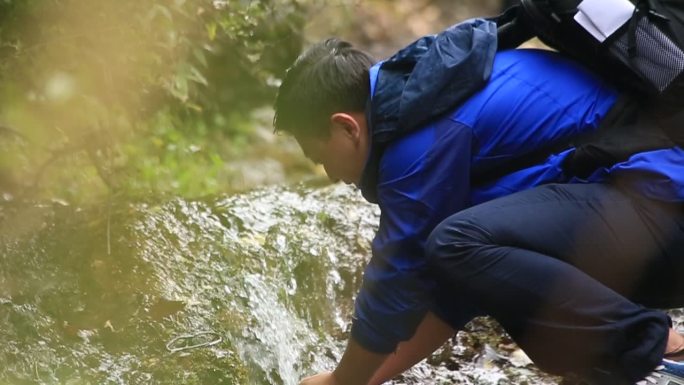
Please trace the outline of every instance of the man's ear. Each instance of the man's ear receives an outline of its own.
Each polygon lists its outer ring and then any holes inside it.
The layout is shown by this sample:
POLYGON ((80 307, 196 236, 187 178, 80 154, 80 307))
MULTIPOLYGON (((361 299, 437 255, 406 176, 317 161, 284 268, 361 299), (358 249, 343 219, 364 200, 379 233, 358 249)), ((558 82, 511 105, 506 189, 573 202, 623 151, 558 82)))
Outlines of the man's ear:
POLYGON ((360 124, 355 116, 351 114, 347 113, 335 113, 331 116, 330 120, 333 127, 337 126, 338 127, 344 130, 346 134, 350 136, 354 141, 358 141, 361 135, 361 129, 360 124))

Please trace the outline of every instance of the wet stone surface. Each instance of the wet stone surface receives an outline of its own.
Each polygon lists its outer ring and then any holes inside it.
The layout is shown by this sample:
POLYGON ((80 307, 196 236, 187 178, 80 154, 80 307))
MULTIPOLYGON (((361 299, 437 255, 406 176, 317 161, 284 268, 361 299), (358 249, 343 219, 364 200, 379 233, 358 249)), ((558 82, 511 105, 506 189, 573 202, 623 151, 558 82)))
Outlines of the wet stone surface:
MULTIPOLYGON (((275 384, 294 385, 305 375, 333 368, 340 356, 349 332, 353 298, 358 289, 379 216, 378 208, 364 203, 358 193, 347 186, 336 185, 325 187, 272 187, 238 195, 198 200, 174 200, 163 202, 115 202, 85 209, 58 203, 0 205, 0 340, 0 384, 106 384, 275 384)), ((478 318, 445 347, 392 383, 402 384, 555 384, 557 379, 540 373, 490 318, 478 318)), ((672 313, 681 322, 682 312, 672 313)))

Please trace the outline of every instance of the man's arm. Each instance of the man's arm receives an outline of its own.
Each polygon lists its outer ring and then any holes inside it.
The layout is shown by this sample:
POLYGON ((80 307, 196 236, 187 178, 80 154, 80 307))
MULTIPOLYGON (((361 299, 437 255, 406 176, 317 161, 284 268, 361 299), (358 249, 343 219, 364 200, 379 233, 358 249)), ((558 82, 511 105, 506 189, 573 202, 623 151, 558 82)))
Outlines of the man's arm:
POLYGON ((365 349, 352 339, 350 339, 347 349, 340 363, 335 371, 331 373, 324 373, 304 379, 300 385, 351 385, 356 384, 367 385, 379 385, 395 377, 426 357, 442 345, 454 334, 455 330, 431 312, 428 312, 419 325, 414 336, 409 340, 399 344, 395 353, 388 355, 374 353, 365 349))
POLYGON ((378 381, 394 376, 426 356, 444 342, 453 331, 432 335, 428 327, 423 328, 424 332, 415 334, 434 302, 433 294, 434 282, 426 276, 423 242, 435 226, 451 213, 458 211, 467 205, 469 194, 469 172, 472 143, 472 133, 469 127, 447 119, 409 135, 385 150, 380 181, 378 185, 379 204, 382 212, 379 229, 373 242, 373 255, 364 272, 364 281, 355 302, 355 318, 351 332, 352 337, 337 369, 331 373, 325 373, 303 380, 302 385, 367 385, 371 379, 378 381), (402 340, 406 346, 397 353, 397 346, 402 340), (427 336, 435 337, 440 341, 428 340, 427 336), (395 355, 385 361, 391 351, 395 355), (372 376, 382 367, 376 378, 372 376))
POLYGON ((321 373, 317 375, 305 378, 300 383, 300 385, 366 385, 376 371, 382 364, 387 359, 388 355, 379 353, 372 352, 364 348, 350 337, 345 353, 334 372, 321 373))
POLYGON ((428 312, 418 327, 414 336, 409 340, 399 344, 397 350, 394 354, 389 355, 380 368, 376 371, 368 385, 379 385, 395 377, 430 355, 433 352, 444 344, 455 333, 454 329, 438 317, 433 312, 428 312))
POLYGON ((387 358, 387 354, 374 353, 366 349, 352 338, 350 338, 345 352, 338 366, 333 373, 339 385, 366 385, 373 375, 387 358))

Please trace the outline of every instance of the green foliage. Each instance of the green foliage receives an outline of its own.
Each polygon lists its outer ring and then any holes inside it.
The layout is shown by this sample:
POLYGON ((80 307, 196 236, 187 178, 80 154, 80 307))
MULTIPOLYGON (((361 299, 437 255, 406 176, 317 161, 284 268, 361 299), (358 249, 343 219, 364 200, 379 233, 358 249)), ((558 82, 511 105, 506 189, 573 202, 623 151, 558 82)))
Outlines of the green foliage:
MULTIPOLYGON (((0 187, 0 193, 7 197, 58 197, 70 200, 88 199, 112 192, 138 191, 143 185, 152 192, 164 191, 175 186, 166 179, 179 179, 183 185, 193 185, 182 179, 197 178, 200 170, 218 175, 226 150, 218 147, 237 147, 244 136, 244 124, 225 124, 244 121, 251 110, 272 100, 279 77, 300 50, 303 7, 298 1, 140 0, 0 0, 0 187), (183 162, 189 157, 198 162, 187 168, 183 162), (192 143, 198 139, 208 142, 206 147, 192 143)), ((208 178, 188 194, 215 192, 214 179, 208 178)))
POLYGON ((194 121, 191 132, 182 131, 177 127, 184 127, 182 119, 168 112, 158 113, 155 120, 150 122, 151 129, 143 141, 125 143, 120 150, 126 155, 120 157, 121 168, 125 173, 127 182, 120 187, 129 196, 138 196, 150 191, 187 196, 199 196, 224 192, 233 189, 222 182, 231 179, 226 170, 225 163, 242 155, 247 149, 247 138, 246 125, 254 122, 237 117, 237 122, 228 126, 229 130, 214 129, 202 120, 194 121))

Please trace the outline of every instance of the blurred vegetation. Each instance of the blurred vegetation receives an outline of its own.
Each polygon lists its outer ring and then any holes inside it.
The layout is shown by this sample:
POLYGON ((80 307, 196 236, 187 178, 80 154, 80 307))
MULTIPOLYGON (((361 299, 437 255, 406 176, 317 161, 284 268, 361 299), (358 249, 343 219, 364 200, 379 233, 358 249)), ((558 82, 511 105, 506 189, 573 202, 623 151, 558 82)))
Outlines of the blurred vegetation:
POLYGON ((493 16, 499 13, 507 0, 339 0, 320 1, 307 7, 310 16, 304 30, 304 35, 307 41, 315 41, 331 35, 340 36, 350 41, 368 51, 377 58, 383 58, 392 54, 420 36, 438 32, 455 23, 473 17, 493 16))
POLYGON ((225 159, 239 157, 253 131, 250 114, 255 107, 271 103, 279 77, 301 49, 304 5, 294 0, 209 1, 203 0, 0 0, 0 196, 2 200, 52 198, 69 202, 88 200, 112 194, 145 195, 168 192, 188 196, 215 193, 222 187, 225 159))
POLYGON ((366 0, 0 0, 0 201, 51 199, 67 203, 99 200, 116 195, 131 197, 158 197, 166 194, 192 197, 247 189, 265 183, 280 183, 319 171, 305 160, 292 139, 272 134, 270 106, 285 68, 294 60, 303 46, 326 36, 338 35, 383 58, 420 35, 433 32, 469 16, 495 13, 500 0, 366 0))

